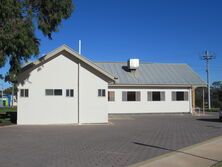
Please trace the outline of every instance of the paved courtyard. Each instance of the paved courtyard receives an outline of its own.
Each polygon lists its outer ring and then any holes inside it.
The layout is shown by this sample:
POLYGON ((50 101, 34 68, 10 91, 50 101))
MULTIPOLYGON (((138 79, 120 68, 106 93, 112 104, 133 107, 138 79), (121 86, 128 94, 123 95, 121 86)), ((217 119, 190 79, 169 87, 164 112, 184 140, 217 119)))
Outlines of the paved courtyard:
POLYGON ((125 166, 149 159, 162 154, 204 141, 211 138, 222 135, 222 122, 218 121, 216 116, 200 117, 193 117, 188 114, 159 115, 153 114, 148 115, 126 116, 114 116, 110 118, 111 125, 84 125, 80 126, 68 125, 58 126, 60 125, 48 126, 22 126, 0 127, 0 166, 3 167, 85 167, 92 167, 96 166, 103 167, 114 167, 125 166))

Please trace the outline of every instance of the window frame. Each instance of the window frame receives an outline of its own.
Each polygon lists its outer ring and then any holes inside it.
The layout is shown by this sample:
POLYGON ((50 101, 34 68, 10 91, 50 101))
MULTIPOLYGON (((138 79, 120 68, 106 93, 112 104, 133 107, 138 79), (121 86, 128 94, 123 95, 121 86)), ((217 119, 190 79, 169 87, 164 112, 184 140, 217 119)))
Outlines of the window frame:
POLYGON ((183 92, 176 92, 176 100, 179 101, 185 101, 184 95, 186 94, 183 92))
POLYGON ((141 100, 141 91, 122 91, 122 101, 127 102, 140 102, 141 100), (134 93, 135 99, 136 100, 130 100, 129 98, 129 94, 131 94, 134 93))
POLYGON ((114 102, 115 100, 115 91, 108 91, 108 102, 114 102))
POLYGON ((98 89, 98 97, 106 97, 106 90, 104 89, 98 89))
POLYGON ((187 91, 172 91, 171 96, 171 100, 174 101, 189 101, 189 92, 187 91), (183 98, 178 98, 180 93, 183 93, 183 98))
MULTIPOLYGON (((63 96, 63 89, 49 89, 45 89, 45 96, 63 96), (58 92, 58 90, 61 91, 61 94, 57 94, 58 92), (50 91, 50 94, 47 94, 47 90, 48 91, 50 91), (56 92, 57 90, 57 93, 56 92)), ((48 93, 49 93, 49 92, 48 92, 48 93)))
POLYGON ((20 97, 24 98, 28 98, 29 96, 29 89, 20 89, 20 97))
POLYGON ((147 91, 147 101, 157 102, 161 102, 166 101, 166 92, 164 91, 147 91), (155 94, 158 93, 159 95, 159 99, 154 99, 154 94, 155 94))
POLYGON ((54 96, 54 89, 45 89, 45 96, 54 96), (47 94, 47 91, 51 91, 52 94, 47 94))
POLYGON ((74 97, 74 89, 66 89, 66 97, 74 97))
POLYGON ((54 96, 63 96, 63 90, 62 89, 54 89, 53 91, 54 91, 54 96), (57 94, 59 92, 59 94, 57 94), (60 92, 60 91, 62 91, 60 92), (61 93, 61 94, 60 94, 61 93))

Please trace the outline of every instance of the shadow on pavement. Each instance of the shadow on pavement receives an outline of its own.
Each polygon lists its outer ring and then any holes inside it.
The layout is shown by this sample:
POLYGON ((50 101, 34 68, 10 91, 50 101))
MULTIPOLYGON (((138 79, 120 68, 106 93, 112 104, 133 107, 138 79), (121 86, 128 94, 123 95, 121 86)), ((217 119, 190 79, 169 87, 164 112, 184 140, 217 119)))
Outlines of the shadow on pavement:
POLYGON ((200 121, 213 122, 221 122, 222 123, 219 119, 220 118, 200 118, 196 120, 200 121))
POLYGON ((216 162, 220 162, 220 161, 213 159, 197 155, 189 153, 182 151, 172 149, 159 146, 145 144, 137 142, 132 142, 137 145, 144 146, 152 148, 160 149, 169 151, 174 152, 181 153, 195 157, 203 159, 210 160, 216 162))

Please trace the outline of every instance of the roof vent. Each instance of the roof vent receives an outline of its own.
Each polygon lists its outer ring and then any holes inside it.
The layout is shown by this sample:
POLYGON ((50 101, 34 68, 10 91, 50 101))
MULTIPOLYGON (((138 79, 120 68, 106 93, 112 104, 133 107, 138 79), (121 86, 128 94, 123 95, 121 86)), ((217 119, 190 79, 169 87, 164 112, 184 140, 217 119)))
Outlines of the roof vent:
POLYGON ((128 69, 131 70, 136 70, 139 66, 139 59, 129 59, 128 62, 128 69))

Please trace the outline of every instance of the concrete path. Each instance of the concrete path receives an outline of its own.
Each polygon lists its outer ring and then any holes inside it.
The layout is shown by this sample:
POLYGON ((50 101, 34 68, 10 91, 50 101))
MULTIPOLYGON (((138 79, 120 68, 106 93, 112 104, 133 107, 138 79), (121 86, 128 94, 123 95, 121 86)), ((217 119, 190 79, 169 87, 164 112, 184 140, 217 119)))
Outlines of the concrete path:
POLYGON ((130 166, 131 167, 208 167, 213 165, 218 162, 222 161, 222 136, 221 136, 206 141, 201 143, 190 146, 180 150, 174 150, 173 152, 156 157, 152 159, 135 164, 130 166))

